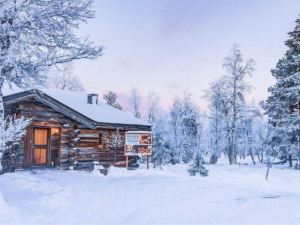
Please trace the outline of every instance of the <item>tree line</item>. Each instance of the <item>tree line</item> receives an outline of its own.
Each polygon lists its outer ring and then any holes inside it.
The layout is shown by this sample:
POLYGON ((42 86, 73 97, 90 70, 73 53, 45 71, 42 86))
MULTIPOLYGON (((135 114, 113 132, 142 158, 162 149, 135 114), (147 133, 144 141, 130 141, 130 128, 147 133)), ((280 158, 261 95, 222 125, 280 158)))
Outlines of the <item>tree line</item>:
POLYGON ((154 165, 160 167, 167 164, 189 163, 193 169, 197 165, 197 171, 201 171, 201 167, 206 164, 215 164, 221 156, 225 156, 230 164, 237 164, 241 159, 250 158, 253 164, 264 163, 269 167, 273 164, 286 164, 299 170, 300 150, 300 18, 298 18, 294 30, 288 34, 289 38, 285 43, 288 49, 283 58, 279 60, 275 68, 271 70, 272 76, 276 79, 276 83, 268 89, 270 96, 264 101, 258 103, 246 101, 247 94, 252 90, 249 81, 255 69, 255 63, 253 59, 245 59, 238 45, 234 45, 229 55, 224 58, 223 67, 226 74, 211 83, 209 89, 205 91, 205 97, 209 103, 209 109, 208 113, 203 112, 192 99, 191 95, 187 90, 180 96, 175 98, 169 111, 163 112, 159 106, 158 95, 152 93, 151 97, 144 104, 147 108, 141 116, 141 97, 136 89, 131 90, 130 95, 131 110, 136 117, 146 119, 153 124, 154 142, 154 154, 152 158, 154 165))

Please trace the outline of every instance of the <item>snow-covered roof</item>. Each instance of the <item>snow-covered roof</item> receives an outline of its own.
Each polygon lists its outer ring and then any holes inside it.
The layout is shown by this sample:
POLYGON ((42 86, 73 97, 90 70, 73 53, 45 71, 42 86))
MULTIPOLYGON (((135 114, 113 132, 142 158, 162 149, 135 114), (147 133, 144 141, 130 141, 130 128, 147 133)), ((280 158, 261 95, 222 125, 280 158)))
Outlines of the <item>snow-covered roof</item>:
MULTIPOLYGON (((56 89, 47 89, 40 89, 37 91, 44 93, 81 114, 96 122, 103 123, 120 124, 129 125, 133 125, 152 126, 149 123, 141 119, 136 118, 128 113, 115 108, 103 102, 99 98, 98 104, 89 104, 87 101, 87 94, 85 93, 74 92, 56 89)), ((5 90, 4 95, 16 94, 23 91, 17 90, 18 91, 13 90, 5 90)))

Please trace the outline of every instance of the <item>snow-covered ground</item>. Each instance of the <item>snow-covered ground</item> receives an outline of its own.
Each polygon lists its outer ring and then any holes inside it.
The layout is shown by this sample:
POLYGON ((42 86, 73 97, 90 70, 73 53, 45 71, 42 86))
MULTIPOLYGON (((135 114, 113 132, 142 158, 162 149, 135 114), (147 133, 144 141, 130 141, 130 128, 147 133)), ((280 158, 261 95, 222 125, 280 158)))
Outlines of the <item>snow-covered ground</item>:
POLYGON ((300 171, 288 169, 273 168, 270 173, 270 179, 265 181, 266 168, 262 166, 239 166, 217 165, 209 167, 209 177, 203 177, 198 176, 192 177, 186 174, 186 165, 168 166, 163 170, 158 169, 129 171, 122 169, 113 168, 108 176, 104 176, 94 173, 71 171, 47 170, 36 170, 35 173, 29 171, 0 175, 0 186, 4 200, 1 201, 1 192, 0 196, 0 224, 6 225, 13 224, 86 224, 203 224, 300 224, 300 171))

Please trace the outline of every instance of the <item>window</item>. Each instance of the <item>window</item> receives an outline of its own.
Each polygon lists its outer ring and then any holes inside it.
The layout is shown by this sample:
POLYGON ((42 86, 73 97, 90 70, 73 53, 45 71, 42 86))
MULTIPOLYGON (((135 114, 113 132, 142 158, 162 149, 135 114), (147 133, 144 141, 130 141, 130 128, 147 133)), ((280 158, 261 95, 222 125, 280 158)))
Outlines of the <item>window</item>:
POLYGON ((59 130, 59 128, 51 128, 51 136, 59 136, 60 135, 59 130))

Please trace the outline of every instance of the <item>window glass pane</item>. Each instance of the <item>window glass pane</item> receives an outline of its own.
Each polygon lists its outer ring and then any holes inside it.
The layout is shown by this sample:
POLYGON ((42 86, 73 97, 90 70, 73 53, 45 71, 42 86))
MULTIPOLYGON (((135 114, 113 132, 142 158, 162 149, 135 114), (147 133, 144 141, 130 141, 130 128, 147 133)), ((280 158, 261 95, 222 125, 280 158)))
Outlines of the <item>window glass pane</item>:
POLYGON ((59 136, 59 128, 51 128, 51 136, 59 136))

